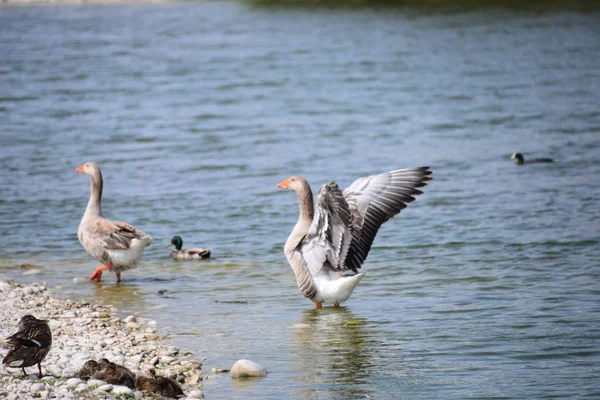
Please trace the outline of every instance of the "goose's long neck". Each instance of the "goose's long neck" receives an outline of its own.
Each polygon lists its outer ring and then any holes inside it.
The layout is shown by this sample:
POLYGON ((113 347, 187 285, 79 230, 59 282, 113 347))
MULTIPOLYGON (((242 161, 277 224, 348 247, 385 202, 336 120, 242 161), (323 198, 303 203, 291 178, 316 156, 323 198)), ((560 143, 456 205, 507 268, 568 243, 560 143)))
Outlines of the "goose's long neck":
POLYGON ((303 220, 306 221, 312 222, 314 215, 313 195, 310 187, 307 182, 297 193, 299 204, 300 215, 299 216, 299 221, 303 220))
POLYGON ((308 231, 312 222, 314 215, 313 195, 309 185, 306 181, 300 190, 299 188, 296 192, 299 204, 299 217, 290 237, 299 242, 308 231))
POLYGON ((103 181, 102 176, 99 170, 98 173, 90 176, 90 197, 83 218, 84 220, 92 217, 101 215, 101 201, 103 186, 103 181))

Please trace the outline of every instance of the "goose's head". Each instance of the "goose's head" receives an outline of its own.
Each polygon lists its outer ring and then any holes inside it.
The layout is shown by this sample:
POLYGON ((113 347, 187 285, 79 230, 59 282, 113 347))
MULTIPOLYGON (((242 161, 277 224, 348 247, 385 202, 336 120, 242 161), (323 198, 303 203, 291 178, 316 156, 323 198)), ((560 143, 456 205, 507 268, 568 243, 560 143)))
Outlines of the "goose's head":
POLYGON ((292 176, 278 184, 277 187, 280 188, 297 192, 305 188, 307 183, 306 179, 302 177, 298 176, 292 176))

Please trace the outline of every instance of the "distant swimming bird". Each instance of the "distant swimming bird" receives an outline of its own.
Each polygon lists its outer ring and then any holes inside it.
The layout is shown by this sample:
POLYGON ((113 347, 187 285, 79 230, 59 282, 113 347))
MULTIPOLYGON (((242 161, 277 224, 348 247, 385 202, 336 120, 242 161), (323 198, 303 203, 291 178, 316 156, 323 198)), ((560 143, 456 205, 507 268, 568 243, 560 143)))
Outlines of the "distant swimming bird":
POLYGON ((104 357, 97 363, 98 367, 96 371, 91 376, 91 378, 101 380, 111 384, 123 385, 133 389, 135 388, 135 375, 130 370, 125 367, 110 361, 104 357))
POLYGON ((84 214, 78 229, 78 237, 85 250, 104 265, 97 267, 90 279, 100 281, 103 271, 108 269, 116 273, 117 282, 121 281, 121 272, 135 267, 152 238, 140 230, 125 222, 109 220, 102 217, 101 208, 101 202, 103 183, 101 171, 97 164, 93 162, 87 162, 76 169, 76 172, 87 174, 90 178, 90 197, 84 214))
POLYGON ((170 257, 179 260, 196 260, 200 259, 209 258, 211 254, 211 250, 208 248, 196 248, 182 249, 183 243, 181 236, 174 236, 169 243, 164 246, 168 247, 174 244, 175 248, 170 254, 170 257))
POLYGON ((291 177, 278 184, 279 188, 293 190, 297 195, 300 207, 300 216, 292 232, 285 243, 284 252, 296 276, 297 284, 304 296, 315 303, 317 308, 321 308, 323 302, 331 302, 336 306, 348 299, 365 273, 357 273, 366 258, 380 226, 416 199, 412 197, 423 193, 416 188, 427 186, 427 181, 431 180, 429 167, 421 167, 396 170, 381 174, 360 178, 342 192, 334 181, 322 186, 319 192, 315 209, 311 189, 305 178, 296 176, 291 177))
POLYGON ((176 398, 180 398, 185 397, 185 395, 179 384, 172 379, 156 375, 156 374, 153 368, 149 372, 151 376, 142 375, 136 376, 135 385, 138 390, 153 393, 159 394, 165 397, 176 398))
POLYGON ((537 158, 533 159, 525 160, 523 155, 520 153, 516 152, 511 155, 511 160, 516 158, 516 164, 521 165, 525 164, 538 163, 552 163, 554 159, 548 158, 537 158))
POLYGON ((39 377, 43 377, 41 363, 49 352, 52 342, 52 336, 51 331, 48 325, 48 320, 44 320, 38 319, 31 315, 25 315, 20 319, 17 332, 5 340, 9 348, 9 352, 3 360, 2 363, 10 367, 16 368, 21 367, 24 375, 27 375, 24 367, 29 367, 37 364, 39 371, 39 377))

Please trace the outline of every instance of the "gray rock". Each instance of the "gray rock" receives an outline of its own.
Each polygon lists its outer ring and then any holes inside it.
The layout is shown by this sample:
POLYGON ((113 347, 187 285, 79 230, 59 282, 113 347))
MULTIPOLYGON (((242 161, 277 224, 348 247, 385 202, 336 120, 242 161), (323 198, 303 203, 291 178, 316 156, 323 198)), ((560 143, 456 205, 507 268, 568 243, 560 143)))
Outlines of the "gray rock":
POLYGON ((264 367, 257 363, 246 359, 241 359, 236 362, 232 367, 230 372, 231 378, 256 377, 263 377, 267 376, 268 372, 264 367))

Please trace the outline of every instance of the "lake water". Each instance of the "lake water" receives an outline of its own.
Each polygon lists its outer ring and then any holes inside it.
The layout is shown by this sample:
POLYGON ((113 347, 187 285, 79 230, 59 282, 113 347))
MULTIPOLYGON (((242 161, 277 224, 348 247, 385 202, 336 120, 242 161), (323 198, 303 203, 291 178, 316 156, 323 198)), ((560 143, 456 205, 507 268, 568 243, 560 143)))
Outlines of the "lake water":
POLYGON ((4 7, 0 9, 0 279, 47 282, 57 295, 113 304, 125 315, 135 312, 156 320, 164 333, 178 334, 169 342, 206 357, 204 370, 229 367, 240 357, 255 360, 271 371, 267 379, 233 382, 226 373, 203 383, 207 399, 318 399, 599 398, 600 392, 600 14, 598 10, 542 9, 329 8, 257 6, 229 1, 151 5, 4 7), (367 274, 344 307, 318 310, 300 294, 281 249, 298 216, 295 195, 275 188, 277 183, 293 174, 305 175, 315 190, 333 178, 344 188, 356 178, 397 168, 431 165, 435 177, 419 199, 381 229, 363 269, 367 274), (122 285, 109 272, 101 285, 73 283, 73 278, 89 276, 98 263, 86 254, 75 235, 89 195, 89 182, 74 169, 89 159, 98 162, 104 172, 104 215, 132 223, 155 237, 138 269, 124 273, 122 285), (183 236, 185 246, 211 246, 214 258, 206 262, 174 263, 163 246, 175 233, 183 236), (513 151, 554 158, 556 163, 518 166, 508 159, 513 151), (31 269, 12 268, 23 262, 37 265, 31 269))

